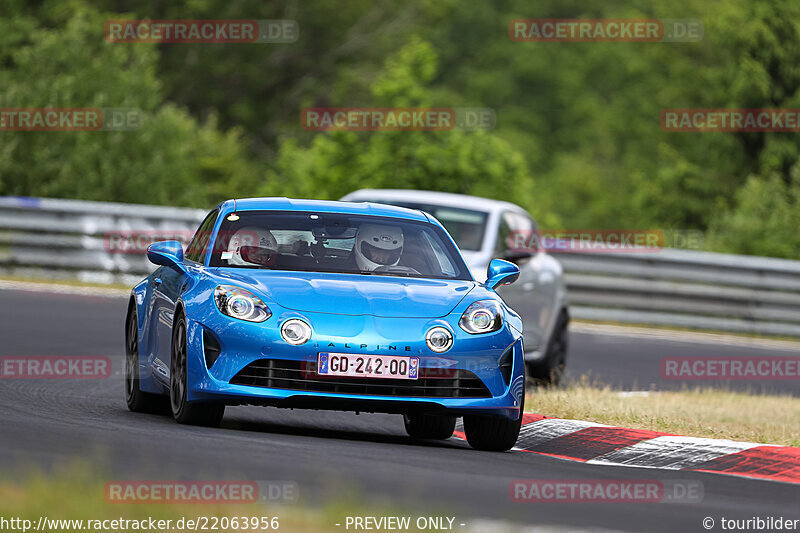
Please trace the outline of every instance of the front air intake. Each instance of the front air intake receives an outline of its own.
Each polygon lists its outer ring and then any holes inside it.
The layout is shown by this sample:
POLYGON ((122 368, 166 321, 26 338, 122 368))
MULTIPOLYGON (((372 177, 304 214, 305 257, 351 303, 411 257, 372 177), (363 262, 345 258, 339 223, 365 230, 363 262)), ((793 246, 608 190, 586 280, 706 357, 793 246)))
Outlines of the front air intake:
POLYGON ((214 335, 205 329, 203 331, 203 340, 205 360, 207 368, 210 369, 221 353, 221 347, 218 341, 214 335))
POLYGON ((499 368, 504 381, 507 386, 510 382, 512 372, 513 364, 513 348, 509 348, 502 356, 499 361, 499 368))

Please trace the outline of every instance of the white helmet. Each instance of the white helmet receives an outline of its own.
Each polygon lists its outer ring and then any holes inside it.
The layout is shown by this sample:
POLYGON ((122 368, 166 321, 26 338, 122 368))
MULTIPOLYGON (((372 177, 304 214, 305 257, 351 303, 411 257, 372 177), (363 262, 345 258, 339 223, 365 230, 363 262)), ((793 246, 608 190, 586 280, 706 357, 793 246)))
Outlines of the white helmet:
POLYGON ((372 271, 380 266, 397 264, 402 253, 404 240, 402 229, 395 226, 371 224, 362 224, 358 231, 354 248, 356 262, 360 270, 372 271))
POLYGON ((278 245, 276 239, 269 230, 253 227, 245 227, 237 231, 231 238, 228 247, 228 265, 241 266, 273 266, 276 260, 278 251, 278 245), (242 257, 242 248, 246 248, 245 253, 250 259, 259 258, 258 262, 247 261, 242 257))

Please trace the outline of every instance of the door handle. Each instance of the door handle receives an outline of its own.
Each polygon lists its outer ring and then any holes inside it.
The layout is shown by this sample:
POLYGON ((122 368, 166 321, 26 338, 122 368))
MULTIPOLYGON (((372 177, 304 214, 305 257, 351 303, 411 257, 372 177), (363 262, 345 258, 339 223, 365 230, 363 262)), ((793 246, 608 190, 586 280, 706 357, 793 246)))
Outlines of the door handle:
POLYGON ((155 278, 153 281, 153 287, 156 289, 158 289, 162 282, 163 281, 159 278, 155 278))

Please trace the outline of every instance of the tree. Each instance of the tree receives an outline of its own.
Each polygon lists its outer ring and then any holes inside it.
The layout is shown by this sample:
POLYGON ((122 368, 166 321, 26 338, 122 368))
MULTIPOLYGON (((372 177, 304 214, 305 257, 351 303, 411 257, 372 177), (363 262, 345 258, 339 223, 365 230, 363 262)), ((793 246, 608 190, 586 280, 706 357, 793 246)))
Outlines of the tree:
MULTIPOLYGON (((306 148, 290 137, 281 144, 276 167, 269 172, 262 194, 336 199, 353 190, 367 187, 429 189, 514 200, 533 208, 534 214, 549 221, 552 215, 542 206, 533 204, 533 182, 523 156, 512 148, 508 142, 489 131, 450 130, 438 132, 414 131, 380 132, 341 132, 319 133, 306 148)), ((435 76, 437 57, 429 42, 414 38, 387 60, 372 88, 373 105, 379 107, 437 107, 426 85, 435 76)))
POLYGON ((163 103, 162 86, 156 73, 158 55, 155 46, 147 44, 109 44, 102 39, 103 22, 110 17, 81 5, 60 28, 47 28, 31 17, 0 18, 0 62, 6 66, 0 73, 0 102, 4 108, 134 108, 141 111, 142 123, 140 129, 133 131, 51 131, 37 132, 3 131, 0 146, 0 194, 30 195, 177 205, 207 206, 229 196, 233 188, 245 193, 253 190, 258 177, 255 167, 248 159, 240 130, 219 131, 213 115, 203 125, 175 105, 163 103))
POLYGON ((800 235, 797 230, 800 225, 800 161, 791 169, 792 181, 787 185, 780 174, 776 173, 764 178, 755 175, 750 177, 743 188, 738 191, 733 208, 726 212, 715 221, 710 233, 710 245, 721 251, 736 253, 791 258, 800 257, 800 235))

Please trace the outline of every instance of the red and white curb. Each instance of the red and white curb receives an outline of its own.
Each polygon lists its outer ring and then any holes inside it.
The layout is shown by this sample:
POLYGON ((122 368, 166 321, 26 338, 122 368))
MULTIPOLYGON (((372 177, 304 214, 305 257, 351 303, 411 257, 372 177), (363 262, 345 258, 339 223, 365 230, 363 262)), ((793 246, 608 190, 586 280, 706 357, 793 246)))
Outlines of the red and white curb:
MULTIPOLYGON (((655 431, 622 428, 584 421, 554 418, 526 412, 515 450, 545 455, 593 464, 674 470, 686 470, 716 473, 794 483, 800 483, 800 448, 673 435, 655 431)), ((459 438, 466 439, 461 427, 454 435, 459 438)))

